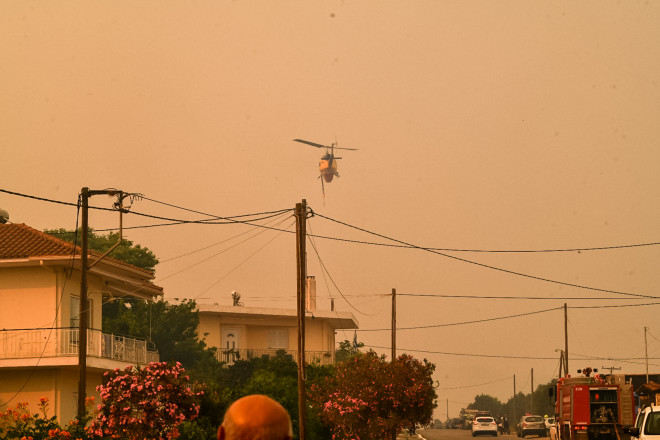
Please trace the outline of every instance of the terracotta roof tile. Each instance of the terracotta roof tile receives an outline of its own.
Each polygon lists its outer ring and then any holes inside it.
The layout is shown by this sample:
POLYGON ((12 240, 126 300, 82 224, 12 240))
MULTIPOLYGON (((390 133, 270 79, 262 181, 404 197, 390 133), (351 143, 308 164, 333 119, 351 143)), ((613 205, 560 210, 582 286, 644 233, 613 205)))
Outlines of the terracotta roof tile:
MULTIPOLYGON (((0 224, 0 259, 16 259, 32 257, 53 256, 71 256, 74 248, 72 244, 39 231, 24 224, 0 224)), ((76 253, 80 254, 79 246, 76 253)))
MULTIPOLYGON (((19 259, 33 257, 66 256, 72 256, 74 249, 73 244, 32 228, 24 224, 0 224, 0 260, 5 259, 19 259)), ((142 271, 148 275, 153 275, 153 271, 140 268, 131 264, 109 257, 104 258, 121 266, 125 266, 142 271)), ((93 256, 99 257, 103 254, 90 250, 89 254, 93 256)), ((81 247, 76 245, 76 255, 81 255, 81 247)))

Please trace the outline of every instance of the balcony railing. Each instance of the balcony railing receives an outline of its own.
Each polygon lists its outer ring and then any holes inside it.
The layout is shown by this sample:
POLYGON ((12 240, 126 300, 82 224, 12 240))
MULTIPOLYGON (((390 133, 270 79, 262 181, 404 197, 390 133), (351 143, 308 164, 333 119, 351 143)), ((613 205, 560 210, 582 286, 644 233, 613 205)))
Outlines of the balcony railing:
MULTIPOLYGON (((230 365, 239 360, 247 360, 264 357, 274 357, 278 355, 282 355, 290 357, 293 361, 297 362, 298 356, 296 350, 273 349, 244 349, 222 350, 218 349, 216 353, 216 357, 219 362, 224 362, 230 365)), ((310 364, 330 365, 335 363, 334 349, 333 351, 305 351, 305 363, 310 364)))
MULTIPOLYGON (((74 328, 0 330, 0 359, 14 359, 21 358, 77 356, 79 345, 79 329, 74 328)), ((87 334, 87 356, 108 359, 131 363, 144 364, 159 360, 158 352, 147 348, 147 341, 139 339, 104 333, 98 330, 88 329, 87 334)))

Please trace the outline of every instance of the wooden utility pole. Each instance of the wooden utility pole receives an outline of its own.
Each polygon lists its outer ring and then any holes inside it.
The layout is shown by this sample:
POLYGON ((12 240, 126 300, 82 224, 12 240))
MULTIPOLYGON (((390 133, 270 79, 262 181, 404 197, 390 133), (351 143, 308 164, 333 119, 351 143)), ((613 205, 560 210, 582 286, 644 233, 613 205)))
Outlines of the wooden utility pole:
POLYGON ((306 401, 305 386, 305 306, 306 280, 306 222, 307 208, 306 201, 304 198, 301 203, 296 204, 295 212, 296 220, 296 245, 297 267, 297 305, 298 327, 298 380, 299 440, 305 440, 306 401))
POLYGON ((392 320, 391 327, 392 325, 391 334, 392 339, 391 344, 391 360, 393 363, 396 359, 396 290, 394 287, 392 290, 392 320))
POLYGON ((514 420, 513 418, 512 422, 516 420, 517 419, 516 404, 516 377, 514 373, 513 378, 513 414, 514 420))
POLYGON ((88 214, 89 188, 83 187, 81 193, 81 202, 82 206, 81 221, 82 234, 81 253, 81 277, 78 320, 79 318, 79 334, 78 341, 79 345, 78 350, 79 381, 78 385, 77 414, 80 420, 86 415, 85 401, 86 397, 87 349, 87 322, 88 317, 87 296, 87 276, 88 254, 88 214))
POLYGON ((564 326, 565 334, 564 365, 564 370, 566 375, 570 374, 568 359, 568 326, 567 307, 567 303, 565 303, 564 306, 564 326))
POLYGON ((82 237, 81 244, 81 276, 80 295, 79 314, 78 361, 79 373, 78 396, 77 402, 78 406, 77 411, 78 418, 81 419, 86 416, 86 410, 85 403, 86 399, 87 351, 87 330, 89 325, 91 312, 88 302, 88 291, 87 274, 90 268, 97 264, 104 258, 122 242, 122 214, 124 210, 122 204, 123 198, 129 195, 117 190, 91 190, 84 186, 81 191, 81 205, 82 209, 81 216, 81 233, 82 237), (88 240, 89 218, 89 197, 102 194, 111 196, 118 195, 118 200, 115 206, 119 211, 120 215, 120 237, 118 242, 97 259, 90 265, 88 261, 88 240))
POLYGON ((648 352, 647 339, 647 335, 648 327, 645 326, 644 329, 645 350, 646 368, 646 382, 648 385, 649 381, 648 364, 648 352))
POLYGON ((533 399, 534 388, 534 384, 533 367, 531 370, 531 385, 530 404, 530 410, 531 414, 534 414, 533 399))

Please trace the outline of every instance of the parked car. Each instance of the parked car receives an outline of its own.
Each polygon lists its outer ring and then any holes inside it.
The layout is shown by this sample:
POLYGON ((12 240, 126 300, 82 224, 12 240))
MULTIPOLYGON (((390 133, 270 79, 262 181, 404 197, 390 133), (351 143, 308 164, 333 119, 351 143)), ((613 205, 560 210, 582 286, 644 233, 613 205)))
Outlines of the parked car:
POLYGON ((483 416, 481 417, 477 416, 474 420, 471 428, 473 437, 478 435, 485 434, 496 436, 498 435, 498 429, 497 424, 493 417, 489 416, 483 416))
POLYGON ((660 440, 660 406, 648 406, 639 411, 634 427, 624 427, 623 431, 631 436, 631 440, 660 440))
POLYGON ((546 428, 545 423, 543 417, 536 415, 528 415, 521 418, 520 422, 517 426, 517 436, 523 438, 527 435, 538 435, 544 437, 546 436, 546 428))
POLYGON ((555 425, 555 421, 554 417, 544 417, 544 421, 546 429, 546 436, 550 436, 550 432, 551 428, 555 425))

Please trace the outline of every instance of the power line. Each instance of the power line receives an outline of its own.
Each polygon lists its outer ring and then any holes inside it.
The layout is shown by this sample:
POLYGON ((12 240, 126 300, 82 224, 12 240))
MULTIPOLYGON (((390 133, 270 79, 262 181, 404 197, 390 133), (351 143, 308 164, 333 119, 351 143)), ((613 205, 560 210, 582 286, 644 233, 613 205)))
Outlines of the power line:
MULTIPOLYGON (((202 214, 213 217, 209 219, 197 220, 188 220, 159 216, 133 211, 128 211, 125 213, 149 218, 173 222, 173 224, 235 224, 237 223, 246 224, 258 227, 264 227, 266 226, 251 223, 253 220, 248 221, 244 220, 235 220, 235 218, 240 218, 259 215, 282 213, 292 211, 291 207, 277 211, 271 211, 263 213, 247 214, 231 217, 216 216, 209 214, 202 214), (214 223, 214 220, 226 220, 229 222, 222 222, 214 223)), ((11 191, 0 189, 0 192, 32 199, 70 206, 76 206, 76 204, 24 194, 11 191)), ((115 212, 116 208, 110 208, 89 206, 89 209, 92 209, 115 212)), ((142 196, 144 199, 152 201, 153 200, 142 196)))
MULTIPOLYGON (((207 261, 232 249, 252 239, 267 231, 263 229, 253 235, 226 248, 218 252, 191 265, 170 274, 162 278, 157 279, 159 283, 174 276, 187 270, 198 266, 202 263, 207 261)), ((216 244, 221 244, 232 239, 244 234, 253 231, 249 230, 228 239, 216 244)), ((189 255, 200 250, 198 250, 176 257, 175 257, 165 261, 170 261, 174 259, 189 255)), ((277 224, 281 224, 289 217, 287 217, 283 219, 277 224)), ((212 245, 202 249, 202 250, 207 249, 216 245, 212 245)))
MULTIPOLYGON (((319 254, 314 241, 310 237, 309 240, 313 248, 318 259, 320 265, 322 269, 327 275, 330 280, 338 292, 351 308, 352 308, 358 313, 367 316, 372 316, 374 315, 369 315, 359 310, 345 297, 343 293, 339 288, 333 278, 330 274, 322 260, 319 254)), ((310 232, 311 230, 311 224, 310 226, 310 232)))
POLYGON ((605 289, 586 286, 544 278, 539 276, 531 275, 481 263, 447 254, 424 247, 418 246, 371 231, 316 213, 317 216, 342 225, 373 235, 389 240, 445 257, 484 268, 494 270, 513 275, 546 282, 583 289, 621 295, 649 298, 660 299, 660 297, 605 289))
POLYGON ((397 291, 397 296, 423 297, 442 298, 473 299, 495 299, 518 300, 595 300, 599 301, 604 300, 629 300, 632 298, 612 297, 548 297, 526 296, 510 296, 494 295, 490 296, 486 295, 462 295, 440 294, 425 294, 403 293, 399 294, 397 291))
MULTIPOLYGON (((397 331, 400 330, 410 330, 417 329, 436 328, 454 326, 488 322, 492 321, 508 319, 525 316, 543 313, 563 309, 563 307, 556 307, 554 308, 546 309, 537 311, 518 314, 499 317, 478 320, 458 322, 457 323, 439 324, 422 326, 406 327, 397 327, 397 331)), ((363 332, 386 331, 391 331, 391 328, 384 328, 382 329, 360 329, 357 331, 363 332)))
POLYGON ((656 305, 660 305, 660 302, 652 302, 654 303, 634 304, 611 305, 593 306, 568 306, 568 308, 573 309, 590 309, 611 308, 617 308, 634 307, 651 306, 656 305))
MULTIPOLYGON (((309 235, 313 237, 359 244, 399 248, 418 249, 430 251, 447 252, 480 253, 543 253, 580 252, 612 250, 641 247, 658 246, 660 242, 655 242, 589 247, 583 247, 552 249, 520 249, 516 250, 498 249, 479 249, 424 247, 405 243, 397 244, 372 242, 320 235, 309 235)), ((233 219, 260 215, 276 214, 293 210, 289 209, 233 216, 218 216, 152 199, 141 194, 141 199, 190 212, 210 216, 210 219, 198 220, 186 220, 155 216, 135 211, 127 212, 136 215, 171 221, 170 223, 124 227, 124 229, 134 229, 176 225, 192 223, 203 224, 223 224, 244 223, 239 221, 233 221, 233 219), (213 222, 217 219, 229 220, 226 222, 213 222)), ((0 189, 0 192, 27 198, 70 206, 76 206, 76 204, 0 189)), ((378 234, 341 222, 314 212, 314 214, 326 219, 376 235, 378 234)), ((112 208, 88 206, 92 209, 110 211, 116 211, 112 208)), ((116 228, 98 230, 105 231, 116 230, 116 228)), ((388 237, 380 235, 382 238, 397 241, 388 237)), ((253 219, 252 221, 257 221, 262 219, 253 219)))
POLYGON ((447 390, 464 389, 477 387, 482 386, 489 385, 502 382, 511 380, 511 377, 507 377, 505 378, 504 378, 488 382, 477 384, 471 385, 467 385, 455 387, 440 387, 436 389, 444 390, 447 390))
MULTIPOLYGON (((415 349, 403 348, 399 348, 397 345, 397 350, 403 352, 412 352, 432 354, 472 357, 489 358, 516 359, 545 360, 556 360, 556 357, 539 357, 527 356, 493 355, 482 354, 472 353, 462 353, 452 352, 436 351, 415 349)), ((372 345, 365 344, 365 347, 376 348, 390 350, 391 347, 372 345)))
MULTIPOLYGON (((251 254, 230 270, 204 290, 197 295, 193 300, 197 298, 205 293, 218 283, 228 276, 236 270, 255 255, 262 250, 272 242, 279 237, 280 234, 277 234, 270 240, 251 254)), ((289 227, 293 225, 293 222, 289 227)))

